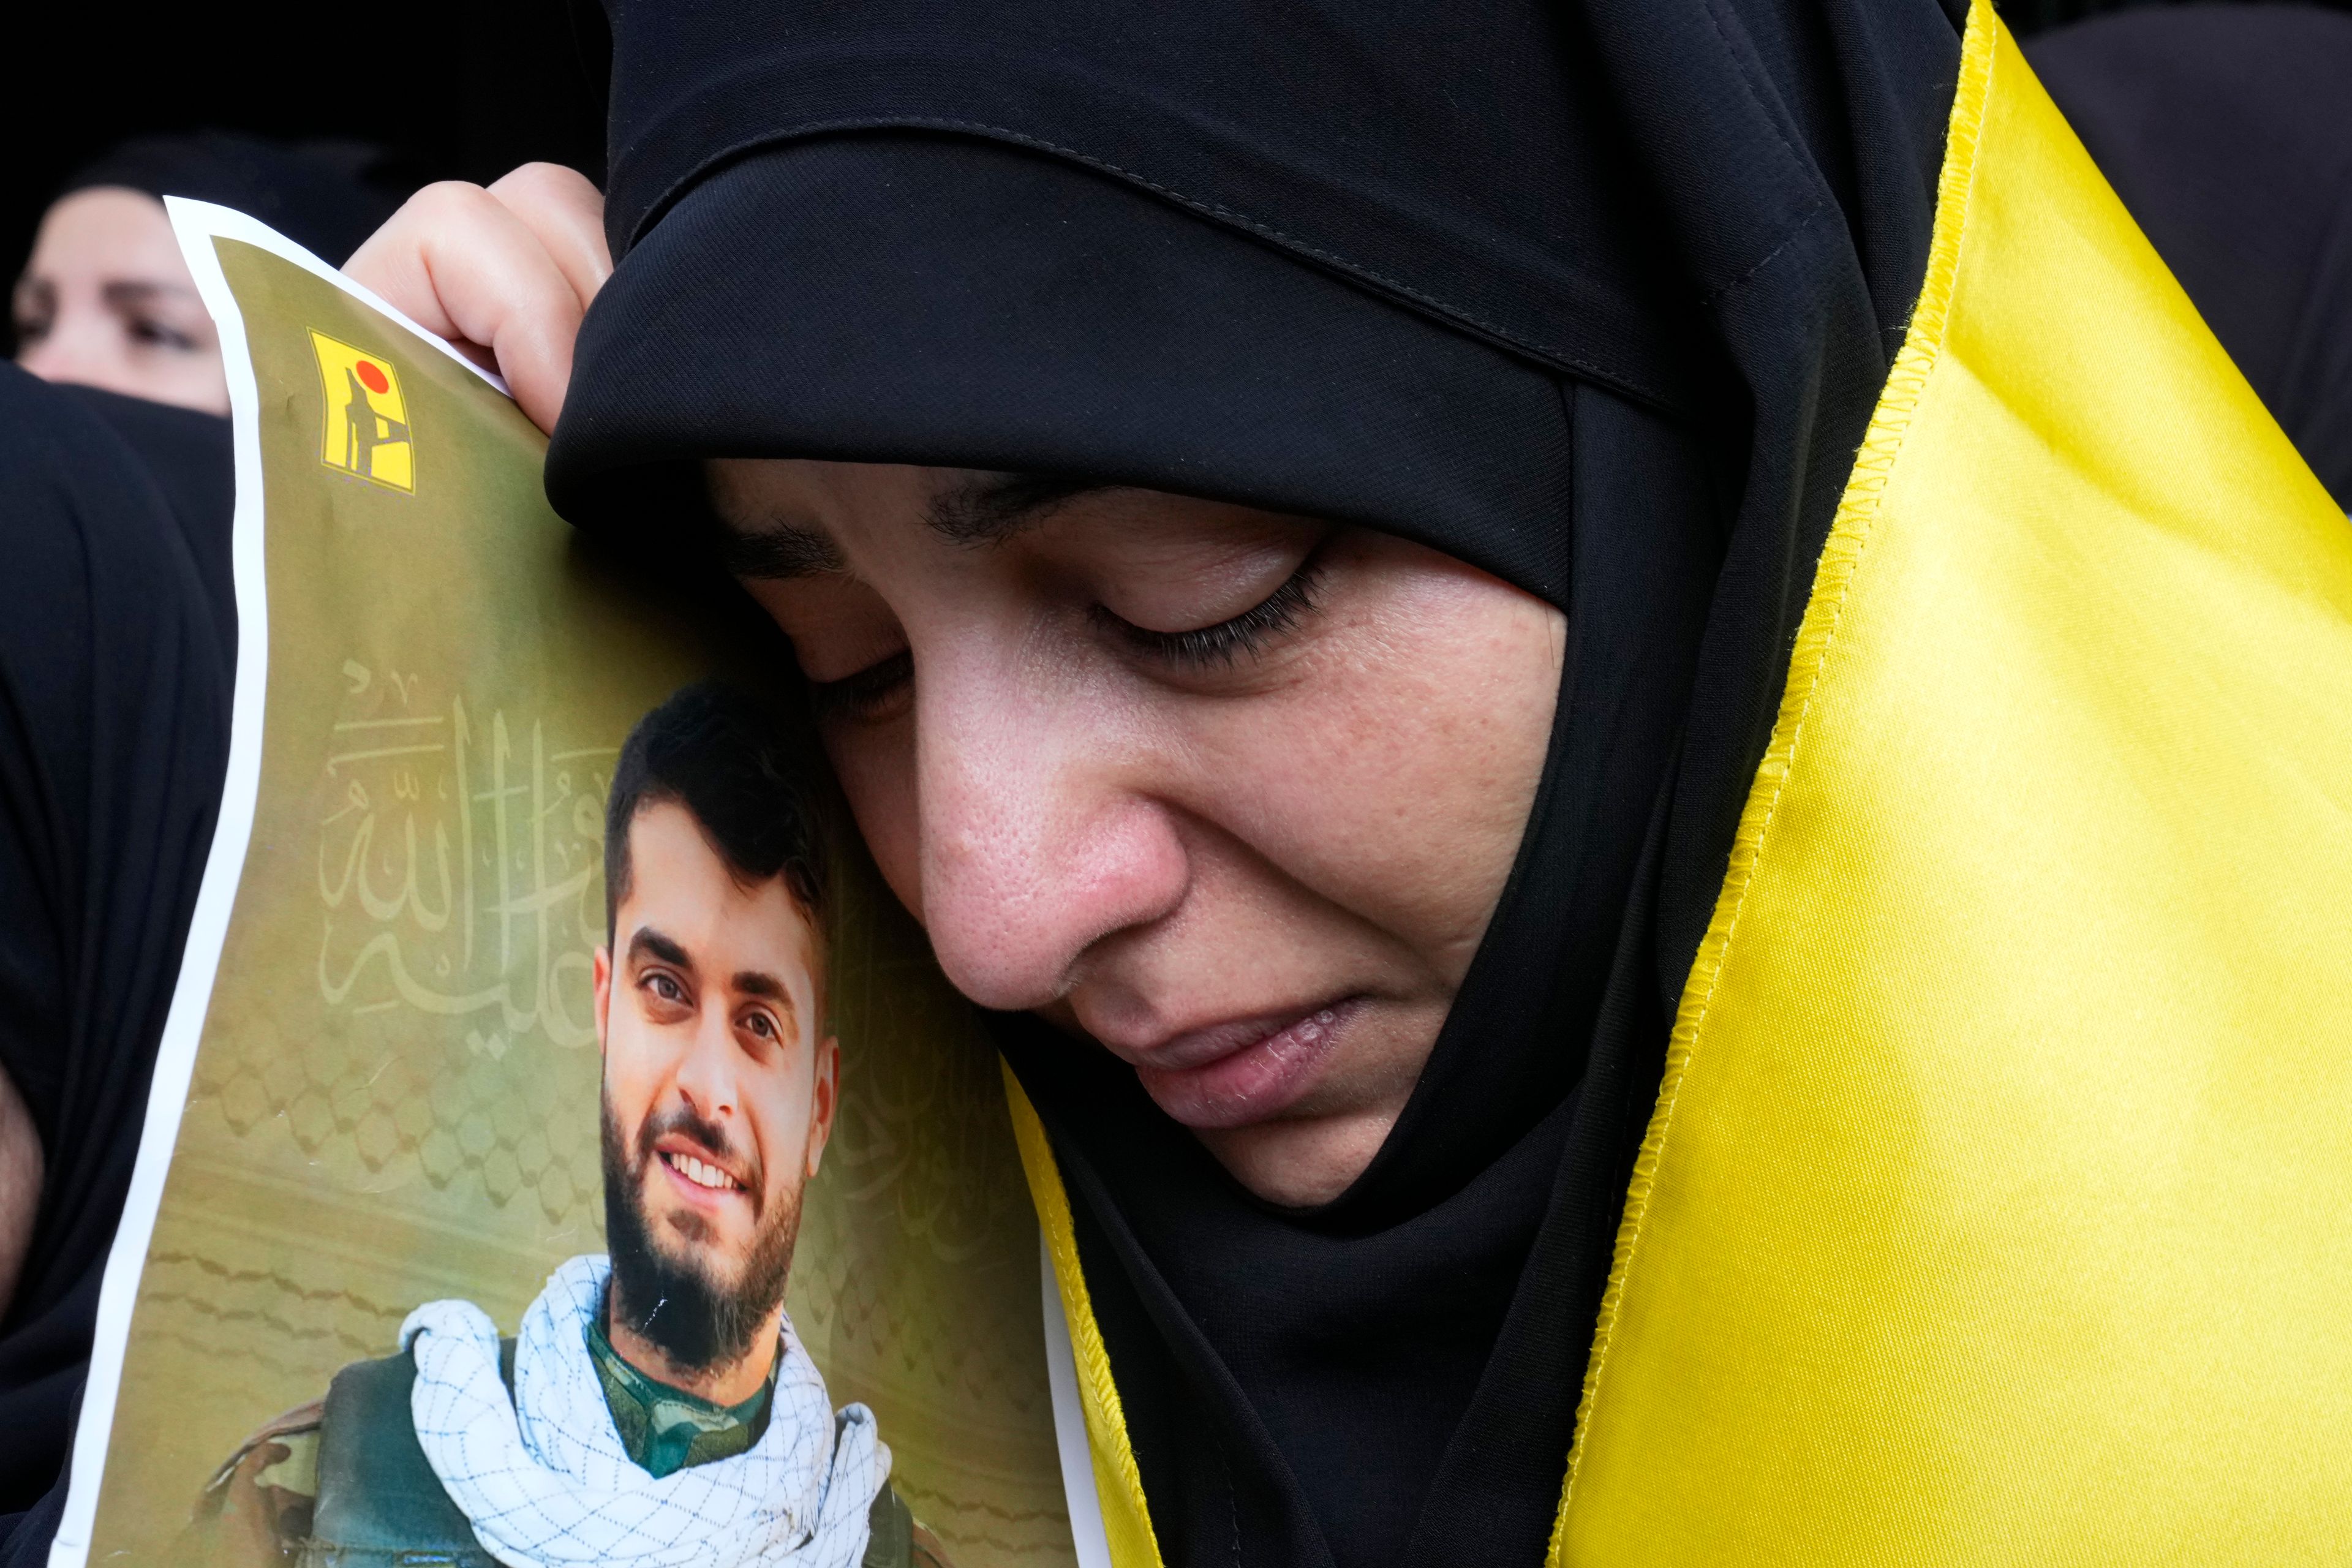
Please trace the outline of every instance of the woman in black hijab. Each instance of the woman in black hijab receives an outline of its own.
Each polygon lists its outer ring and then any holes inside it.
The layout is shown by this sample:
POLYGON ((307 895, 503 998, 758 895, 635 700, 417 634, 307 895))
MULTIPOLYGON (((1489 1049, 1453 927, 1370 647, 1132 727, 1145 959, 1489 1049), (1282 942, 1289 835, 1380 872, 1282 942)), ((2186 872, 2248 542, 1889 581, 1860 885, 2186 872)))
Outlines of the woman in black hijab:
POLYGON ((0 367, 0 522, 11 547, 6 607, 0 610, 0 1563, 31 1563, 45 1554, 64 1498, 63 1468, 90 1345, 100 1286, 136 1155, 148 1082, 207 848, 226 753, 236 628, 230 552, 233 479, 224 390, 215 342, 171 237, 159 196, 186 195, 257 211, 338 258, 350 252, 393 205, 361 181, 359 157, 209 134, 131 141, 76 174, 51 216, 80 196, 115 202, 87 237, 114 245, 39 247, 14 295, 23 367, 0 367), (57 352, 59 314, 79 311, 79 338, 204 349, 210 363, 156 367, 125 353, 57 352))
POLYGON ((225 205, 257 217, 332 263, 341 264, 395 209, 403 195, 382 152, 357 142, 285 142, 217 131, 131 138, 73 173, 47 210, 11 301, 17 362, 46 380, 101 387, 121 395, 225 416, 228 404, 218 342, 177 247, 161 198, 174 195, 225 205))
POLYGON ((1610 1247, 1678 994, 1716 895, 1827 524, 1921 281, 1959 47, 1956 18, 1936 4, 1618 1, 1381 11, 1208 7, 796 5, 721 17, 625 0, 614 6, 610 283, 590 311, 550 463, 550 494, 582 525, 638 542, 688 526, 709 480, 736 570, 793 633, 870 845, 967 993, 1001 1009, 1003 1048, 1050 1133, 1161 1552, 1171 1563, 1537 1563, 1551 1530, 1610 1247), (1294 756, 1219 728, 1298 681, 1294 756), (1353 746, 1315 725, 1350 708, 1349 683, 1382 690, 1353 746), (1478 604, 1457 621, 1402 607, 1475 579, 1478 604), (1329 647, 1393 613, 1398 634, 1329 647))
MULTIPOLYGON (((210 842, 226 758, 237 634, 230 546, 234 477, 226 417, 0 364, 0 533, 10 548, 0 620, 0 1565, 45 1562, 65 1498, 67 1460, 104 1271, 136 1156, 148 1083, 210 842)), ((152 206, 161 192, 193 195, 257 211, 331 258, 359 243, 381 202, 315 193, 287 174, 236 137, 134 142, 79 175, 75 189, 135 190, 152 206)), ((550 236, 533 259, 563 284, 550 252, 598 277, 601 243, 572 252, 548 225, 579 211, 584 183, 566 170, 533 169, 484 191, 445 187, 419 211, 496 205, 506 223, 550 236)), ((480 330, 530 385, 565 365, 578 304, 567 290, 557 338, 480 330)))
POLYGON ((99 1290, 136 1154, 148 1080, 210 839, 226 750, 234 620, 226 586, 226 474, 216 499, 204 482, 201 416, 83 389, 48 386, 13 366, 0 366, 0 528, 10 543, 5 606, 0 608, 0 1068, 26 1111, 37 1150, 12 1149, 9 1165, 35 1179, 7 1196, 32 1199, 0 1317, 0 1563, 35 1562, 45 1553, 63 1494, 61 1470, 89 1352, 99 1290), (216 546, 216 572, 197 557, 216 546))
POLYGON ((145 1092, 209 838, 225 753, 237 630, 231 566, 232 462, 217 344, 171 236, 161 196, 189 195, 249 211, 333 259, 349 255, 396 203, 368 179, 378 155, 354 145, 286 145, 221 132, 132 139, 77 172, 62 190, 13 300, 21 361, 0 374, 0 506, 12 561, 0 646, 0 1562, 46 1552, 108 1250, 128 1189, 145 1092))
MULTIPOLYGON (((1298 9, 796 5, 709 16, 623 0, 615 14, 611 283, 591 310, 548 472, 559 505, 634 550, 705 531, 792 637, 868 847, 961 989, 998 1013, 1024 1156, 1072 1323, 1105 1517, 1122 1563, 1789 1560, 2179 1555, 2214 1531, 2263 1562, 2313 1557, 2341 1498, 2344 1246, 2315 1217, 2343 1194, 2344 1020, 2340 920, 2313 895, 2352 865, 2332 795, 2352 733, 2277 669, 2352 675, 2352 552, 2326 499, 2234 379, 1981 5, 1967 25, 1926 0, 1615 0, 1373 17, 1298 9)), ((369 247, 367 279, 412 312, 491 344, 541 415, 595 246, 509 218, 369 247)))

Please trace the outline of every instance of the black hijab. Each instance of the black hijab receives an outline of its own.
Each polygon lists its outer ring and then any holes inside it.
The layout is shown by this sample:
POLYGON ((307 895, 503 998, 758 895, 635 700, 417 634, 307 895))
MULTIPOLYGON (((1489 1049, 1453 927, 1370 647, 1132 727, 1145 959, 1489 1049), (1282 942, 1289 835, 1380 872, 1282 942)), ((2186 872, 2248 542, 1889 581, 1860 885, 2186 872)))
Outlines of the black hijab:
POLYGON ((333 265, 340 265, 394 212, 408 192, 383 150, 366 143, 344 141, 281 142, 241 132, 201 131, 132 137, 79 170, 60 187, 59 196, 93 186, 124 187, 156 196, 179 195, 226 205, 258 219, 333 265))
POLYGON ((1052 1135, 1161 1547, 1171 1563, 1538 1563, 1557 1506, 1586 1353, 1631 1163, 1657 1084, 1669 1016, 1710 910, 1826 529, 1923 274, 1959 33, 1936 0, 1490 0, 1454 6, 843 3, 702 9, 615 0, 609 232, 620 266, 589 315, 548 476, 556 506, 596 530, 679 529, 697 512, 693 458, 789 455, 1033 470, 1234 499, 1396 531, 1472 562, 1566 611, 1570 646, 1545 773, 1510 882, 1413 1097, 1371 1167, 1334 1204, 1302 1213, 1252 1199, 1104 1052, 1008 1017, 999 1037, 1052 1135))
POLYGON ((2036 72, 2186 292, 2339 505, 2352 511, 2352 16, 2308 6, 2231 5, 2171 7, 2094 20, 2042 36, 2027 50, 2036 72))
POLYGON ((36 380, 13 365, 0 365, 0 534, 9 542, 0 606, 0 1062, 27 1104, 41 1139, 46 1171, 29 1253, 0 1328, 0 1563, 36 1562, 54 1530, 71 1420, 89 1359, 98 1292, 135 1160, 149 1079, 210 838, 226 753, 234 606, 226 601, 229 508, 226 420, 36 380))

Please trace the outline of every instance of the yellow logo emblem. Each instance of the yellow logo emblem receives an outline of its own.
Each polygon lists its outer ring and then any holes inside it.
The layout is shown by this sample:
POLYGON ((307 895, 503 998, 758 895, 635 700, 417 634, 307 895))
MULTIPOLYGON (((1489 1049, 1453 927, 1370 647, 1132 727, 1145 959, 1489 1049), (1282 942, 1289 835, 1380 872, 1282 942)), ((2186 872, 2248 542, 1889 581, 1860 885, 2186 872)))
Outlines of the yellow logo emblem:
POLYGON ((324 465, 404 493, 414 490, 414 449, 405 405, 395 370, 388 358, 354 348, 315 331, 311 334, 325 397, 321 455, 324 465))

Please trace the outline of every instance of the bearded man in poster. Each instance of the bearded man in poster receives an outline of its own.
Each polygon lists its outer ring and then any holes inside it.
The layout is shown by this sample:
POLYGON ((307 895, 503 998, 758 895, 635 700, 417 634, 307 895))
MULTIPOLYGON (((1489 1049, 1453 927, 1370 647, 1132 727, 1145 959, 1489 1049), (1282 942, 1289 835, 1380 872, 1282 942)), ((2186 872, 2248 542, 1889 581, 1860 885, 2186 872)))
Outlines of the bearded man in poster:
POLYGON ((272 1422, 221 1468, 202 1500, 186 1544, 214 1562, 506 1563, 511 1568, 574 1563, 773 1564, 781 1568, 937 1568, 940 1549, 887 1485, 889 1458, 864 1405, 836 1411, 782 1309, 806 1183, 817 1173, 838 1104, 838 1043, 824 1030, 823 853, 757 710, 722 687, 682 690, 638 723, 616 762, 604 832, 609 941, 594 958, 608 1254, 575 1258, 557 1269, 510 1341, 470 1301, 430 1301, 408 1315, 397 1355, 344 1368, 322 1399, 272 1422))

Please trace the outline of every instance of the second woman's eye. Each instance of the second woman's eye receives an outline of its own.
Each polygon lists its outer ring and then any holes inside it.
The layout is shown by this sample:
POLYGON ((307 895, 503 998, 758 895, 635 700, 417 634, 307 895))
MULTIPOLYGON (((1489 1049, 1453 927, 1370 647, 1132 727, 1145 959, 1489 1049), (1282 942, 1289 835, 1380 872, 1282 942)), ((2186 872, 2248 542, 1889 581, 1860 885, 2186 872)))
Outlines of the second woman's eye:
POLYGON ((1244 658, 1256 656, 1315 611, 1321 570, 1318 557, 1311 556, 1262 602, 1223 621, 1189 630, 1161 631, 1138 626, 1107 609, 1096 608, 1096 618, 1138 652, 1190 674, 1231 667, 1244 658))
POLYGON ((864 721, 883 717, 911 688, 913 674, 911 650, 903 650, 853 674, 835 680, 810 683, 811 704, 820 720, 864 721))
POLYGON ((142 344, 165 348, 177 352, 194 352, 197 346, 194 338, 159 321, 148 318, 134 318, 128 322, 129 336, 142 344))

